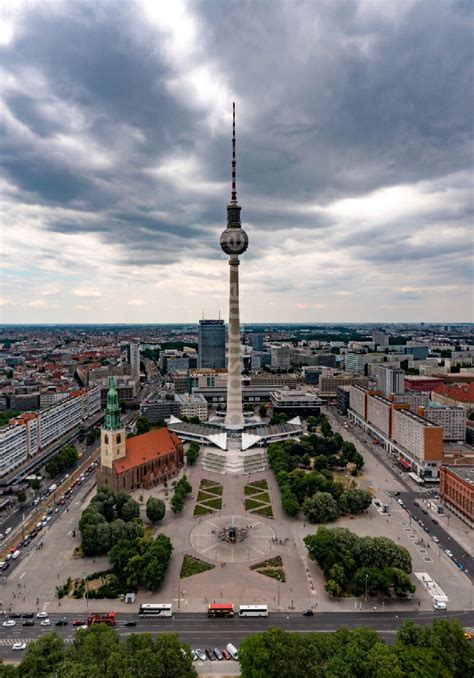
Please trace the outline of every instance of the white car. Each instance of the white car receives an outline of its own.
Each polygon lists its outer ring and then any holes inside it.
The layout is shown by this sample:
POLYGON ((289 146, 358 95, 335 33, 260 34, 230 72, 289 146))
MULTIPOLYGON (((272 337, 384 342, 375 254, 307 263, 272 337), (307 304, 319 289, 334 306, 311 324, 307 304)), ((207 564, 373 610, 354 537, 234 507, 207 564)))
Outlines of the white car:
POLYGON ((14 651, 22 651, 26 649, 26 642, 17 642, 13 644, 12 649, 14 651))
POLYGON ((439 539, 438 537, 434 535, 433 538, 432 536, 434 542, 437 543, 439 543, 439 539))
POLYGON ((48 616, 48 612, 46 611, 41 611, 37 613, 36 616, 39 619, 46 619, 48 616))
POLYGON ((83 629, 81 630, 86 630, 88 629, 88 625, 86 624, 82 624, 84 625, 77 626, 75 630, 77 631, 83 629))
POLYGON ((453 553, 448 549, 447 550, 446 548, 445 553, 449 558, 452 558, 453 557, 453 553))
POLYGON ((41 626, 50 626, 51 624, 51 622, 49 618, 45 618, 47 619, 42 619, 42 621, 40 623, 41 626))
POLYGON ((445 610, 447 609, 447 605, 446 602, 437 600, 435 600, 433 604, 434 609, 437 610, 445 610))
POLYGON ((12 627, 16 626, 16 624, 15 620, 11 619, 9 619, 3 622, 3 624, 4 627, 12 627))

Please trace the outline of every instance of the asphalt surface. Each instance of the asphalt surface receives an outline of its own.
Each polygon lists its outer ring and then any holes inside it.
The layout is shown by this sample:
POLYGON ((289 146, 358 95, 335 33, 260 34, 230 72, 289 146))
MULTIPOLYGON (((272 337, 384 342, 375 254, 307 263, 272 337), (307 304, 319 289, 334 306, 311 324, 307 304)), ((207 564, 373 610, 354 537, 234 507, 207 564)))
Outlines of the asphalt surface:
MULTIPOLYGON (((437 619, 459 620, 461 624, 472 632, 474 623, 474 612, 456 611, 443 612, 401 613, 397 615, 391 613, 375 612, 369 609, 358 612, 330 613, 332 612, 315 613, 313 617, 306 617, 299 613, 271 613, 267 618, 240 618, 208 619, 204 613, 178 613, 173 618, 153 619, 139 618, 135 611, 129 615, 117 614, 117 624, 114 628, 122 639, 133 633, 144 632, 155 634, 166 632, 176 632, 183 643, 188 643, 193 649, 211 647, 224 648, 229 641, 237 647, 247 636, 274 627, 278 627, 291 632, 305 633, 314 632, 332 632, 343 626, 351 629, 362 626, 375 629, 386 643, 394 642, 397 631, 406 619, 411 619, 420 625, 426 625, 437 619), (124 627, 125 620, 134 620, 138 624, 134 627, 124 627)), ((86 622, 85 615, 78 617, 72 614, 65 614, 60 617, 56 615, 51 617, 52 626, 40 627, 40 619, 35 619, 35 626, 22 627, 22 619, 16 619, 15 627, 4 627, 0 624, 0 655, 2 659, 21 658, 21 652, 13 651, 11 646, 16 642, 30 642, 53 630, 68 644, 72 643, 77 632, 71 622, 78 618, 86 622), (59 618, 68 620, 68 625, 57 627, 53 624, 59 618)))

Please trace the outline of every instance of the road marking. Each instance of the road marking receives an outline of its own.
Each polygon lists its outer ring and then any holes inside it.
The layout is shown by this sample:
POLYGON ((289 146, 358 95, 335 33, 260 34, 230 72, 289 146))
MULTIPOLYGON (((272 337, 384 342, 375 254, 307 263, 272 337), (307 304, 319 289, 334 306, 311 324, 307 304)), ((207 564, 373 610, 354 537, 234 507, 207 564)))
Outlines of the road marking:
POLYGON ((19 576, 19 580, 20 580, 25 576, 26 572, 24 572, 19 576))

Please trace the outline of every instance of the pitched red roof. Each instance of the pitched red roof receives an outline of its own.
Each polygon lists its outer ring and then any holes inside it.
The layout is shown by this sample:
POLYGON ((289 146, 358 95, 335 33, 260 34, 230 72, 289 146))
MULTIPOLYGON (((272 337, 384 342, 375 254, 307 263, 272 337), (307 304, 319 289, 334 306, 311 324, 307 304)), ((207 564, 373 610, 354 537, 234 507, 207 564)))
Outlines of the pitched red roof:
POLYGON ((126 457, 114 461, 114 469, 117 474, 125 472, 143 464, 153 461, 176 450, 180 444, 180 440, 176 434, 165 427, 152 430, 144 434, 130 438, 126 442, 126 457))
POLYGON ((457 401, 460 402, 474 402, 474 382, 469 384, 457 385, 441 385, 434 388, 434 392, 457 401))

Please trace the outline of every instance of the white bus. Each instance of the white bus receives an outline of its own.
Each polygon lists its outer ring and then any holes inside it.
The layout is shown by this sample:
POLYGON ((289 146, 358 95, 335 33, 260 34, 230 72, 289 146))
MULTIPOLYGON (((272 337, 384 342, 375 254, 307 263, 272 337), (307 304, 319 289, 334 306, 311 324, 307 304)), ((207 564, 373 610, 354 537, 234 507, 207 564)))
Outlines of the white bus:
POLYGON ((138 612, 139 616, 144 617, 172 617, 172 604, 141 604, 138 612))
POLYGON ((268 617, 268 605, 240 605, 239 610, 239 617, 268 617))

